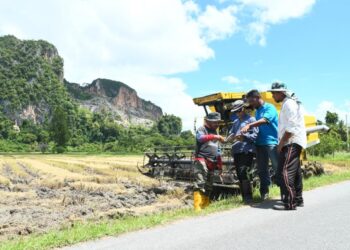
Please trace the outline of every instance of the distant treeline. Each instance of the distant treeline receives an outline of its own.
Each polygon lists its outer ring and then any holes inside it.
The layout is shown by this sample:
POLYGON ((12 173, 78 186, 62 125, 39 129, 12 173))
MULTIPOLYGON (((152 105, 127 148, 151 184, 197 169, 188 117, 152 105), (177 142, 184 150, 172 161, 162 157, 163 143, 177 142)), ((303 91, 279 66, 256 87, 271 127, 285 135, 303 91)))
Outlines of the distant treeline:
POLYGON ((36 124, 31 120, 26 120, 17 128, 13 126, 13 122, 4 116, 0 117, 0 152, 34 152, 34 151, 63 153, 64 152, 114 152, 135 153, 144 151, 157 146, 171 146, 180 145, 185 146, 194 144, 194 137, 191 131, 182 131, 182 122, 180 118, 173 115, 164 115, 151 127, 133 126, 129 127, 125 127, 116 123, 108 113, 93 113, 87 110, 79 109, 74 118, 74 123, 70 123, 70 118, 65 110, 59 107, 54 110, 52 120, 42 124, 36 124))
MULTIPOLYGON (((347 126, 343 120, 340 120, 338 114, 334 112, 327 111, 325 119, 325 124, 330 127, 331 130, 327 133, 320 135, 320 139, 321 143, 315 146, 308 149, 308 152, 312 155, 324 157, 327 155, 333 155, 337 151, 343 151, 347 150, 347 126)), ((322 124, 324 123, 318 120, 318 124, 322 124)))

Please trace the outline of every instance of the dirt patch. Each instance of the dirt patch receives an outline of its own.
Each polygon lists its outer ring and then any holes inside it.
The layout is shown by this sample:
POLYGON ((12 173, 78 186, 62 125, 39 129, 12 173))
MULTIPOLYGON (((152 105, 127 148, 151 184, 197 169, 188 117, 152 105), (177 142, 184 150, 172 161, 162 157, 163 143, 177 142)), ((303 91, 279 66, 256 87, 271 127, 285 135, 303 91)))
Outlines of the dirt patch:
MULTIPOLYGON (((137 215, 156 212, 191 205, 189 193, 190 185, 185 183, 166 182, 151 186, 126 179, 116 179, 115 183, 105 184, 94 183, 93 187, 89 188, 83 185, 79 185, 80 180, 68 180, 56 177, 52 174, 36 171, 34 166, 26 164, 24 159, 15 163, 27 174, 19 176, 10 164, 4 163, 1 174, 10 180, 10 185, 0 185, 0 240, 13 238, 34 233, 42 233, 51 229, 55 229, 72 225, 77 221, 92 220, 98 220, 104 218, 117 218, 129 215, 137 215), (43 185, 44 181, 59 182, 54 185, 43 185)), ((95 174, 96 170, 92 169, 91 174, 95 174)))

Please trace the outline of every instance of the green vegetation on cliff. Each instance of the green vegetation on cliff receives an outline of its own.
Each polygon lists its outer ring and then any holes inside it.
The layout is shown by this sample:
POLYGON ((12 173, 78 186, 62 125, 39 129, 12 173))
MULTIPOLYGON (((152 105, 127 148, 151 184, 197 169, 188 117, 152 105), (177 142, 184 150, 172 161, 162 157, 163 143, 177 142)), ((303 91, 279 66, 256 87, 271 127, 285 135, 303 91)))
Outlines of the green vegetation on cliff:
MULTIPOLYGON (((178 117, 167 115, 163 117, 151 127, 132 126, 126 127, 118 124, 109 111, 93 113, 86 109, 80 108, 76 100, 89 100, 93 95, 86 91, 82 91, 84 87, 65 81, 63 73, 63 60, 59 55, 55 47, 46 41, 20 40, 13 36, 2 36, 0 40, 0 151, 47 151, 67 149, 71 151, 81 151, 96 152, 101 151, 124 152, 139 152, 154 146, 178 145, 188 145, 194 143, 194 138, 187 133, 181 134, 181 121, 178 117), (60 121, 64 118, 64 122, 60 121)), ((115 97, 122 86, 134 91, 128 86, 120 82, 102 79, 104 94, 108 97, 115 97)), ((154 105, 149 102, 143 101, 150 105, 154 105)))

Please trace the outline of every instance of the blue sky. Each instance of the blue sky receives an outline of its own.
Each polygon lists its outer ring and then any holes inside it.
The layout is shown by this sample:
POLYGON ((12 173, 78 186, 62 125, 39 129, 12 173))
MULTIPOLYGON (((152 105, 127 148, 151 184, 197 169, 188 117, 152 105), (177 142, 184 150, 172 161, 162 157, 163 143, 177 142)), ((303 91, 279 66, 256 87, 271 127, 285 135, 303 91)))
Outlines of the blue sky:
POLYGON ((136 89, 139 95, 161 106, 165 112, 181 116, 185 129, 191 129, 195 118, 202 118, 204 111, 193 104, 192 98, 222 91, 247 91, 253 88, 264 90, 275 80, 282 81, 299 96, 307 111, 322 119, 327 110, 338 112, 343 119, 350 111, 350 75, 349 71, 350 17, 348 13, 350 3, 345 0, 216 0, 209 1, 189 0, 154 0, 150 1, 130 0, 33 0, 29 1, 13 0, 0 0, 0 35, 12 34, 21 39, 43 39, 53 43, 64 60, 65 79, 80 83, 88 83, 97 78, 107 78, 122 81, 136 89))
POLYGON ((350 2, 343 0, 321 0, 316 2, 311 11, 301 18, 295 19, 270 27, 267 36, 267 42, 265 46, 247 43, 242 33, 222 41, 215 42, 212 47, 215 51, 215 58, 202 63, 199 71, 178 75, 188 83, 188 92, 194 96, 217 91, 226 91, 247 90, 257 87, 255 81, 268 84, 275 80, 280 80, 286 83, 289 88, 296 92, 308 111, 316 113, 317 109, 322 101, 333 102, 336 108, 345 112, 349 112, 350 107, 346 105, 350 92, 350 34, 349 30, 350 20, 349 10, 350 2), (247 81, 230 84, 222 80, 222 76, 234 76, 239 79, 249 79, 247 81))

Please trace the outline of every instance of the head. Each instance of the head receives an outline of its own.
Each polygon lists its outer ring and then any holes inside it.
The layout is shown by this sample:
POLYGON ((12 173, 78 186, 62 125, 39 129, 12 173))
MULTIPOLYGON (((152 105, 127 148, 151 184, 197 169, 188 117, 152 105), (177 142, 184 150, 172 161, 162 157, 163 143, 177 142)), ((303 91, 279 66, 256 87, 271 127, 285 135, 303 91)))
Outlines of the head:
POLYGON ((219 128, 220 122, 218 121, 211 121, 205 120, 205 123, 206 127, 210 128, 211 129, 215 130, 219 128))
POLYGON ((258 90, 255 89, 250 91, 246 94, 247 103, 248 102, 251 107, 255 109, 260 107, 263 103, 263 101, 260 94, 258 90))
POLYGON ((273 98, 275 101, 275 102, 279 103, 283 101, 284 100, 286 96, 286 92, 278 91, 273 91, 272 94, 273 98))
POLYGON ((287 88, 285 84, 280 82, 275 82, 273 83, 272 84, 271 89, 268 91, 272 92, 273 99, 278 103, 283 101, 286 98, 287 94, 287 88))
POLYGON ((232 108, 231 112, 233 112, 237 117, 242 118, 246 115, 246 110, 247 104, 242 100, 237 100, 232 104, 232 108))
POLYGON ((237 110, 234 112, 237 116, 237 117, 242 118, 246 115, 246 112, 245 108, 242 107, 241 109, 237 110))
POLYGON ((208 128, 216 130, 219 126, 220 125, 221 117, 220 113, 216 112, 211 112, 213 113, 209 113, 205 118, 205 126, 209 127, 208 128))

